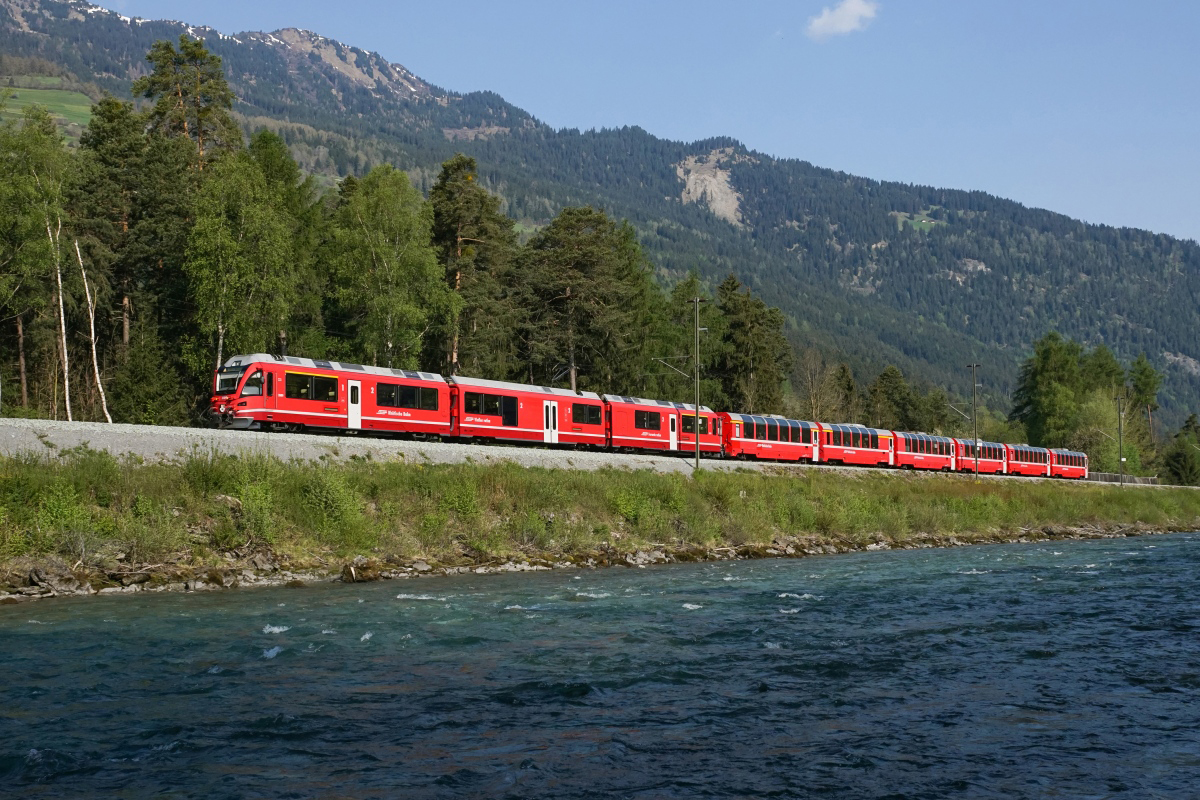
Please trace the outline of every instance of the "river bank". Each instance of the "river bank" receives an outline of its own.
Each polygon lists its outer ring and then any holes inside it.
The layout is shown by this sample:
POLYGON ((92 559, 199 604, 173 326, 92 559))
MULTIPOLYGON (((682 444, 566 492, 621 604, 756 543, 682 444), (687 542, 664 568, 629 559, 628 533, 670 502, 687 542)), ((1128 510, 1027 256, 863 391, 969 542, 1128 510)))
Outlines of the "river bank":
POLYGON ((975 482, 960 476, 752 471, 701 472, 693 477, 648 471, 532 469, 504 463, 431 465, 375 462, 282 461, 271 456, 200 453, 158 464, 77 447, 57 454, 0 459, 0 604, 62 595, 204 590, 336 580, 352 582, 456 574, 659 564, 686 561, 805 556, 857 551, 1064 538, 1092 538, 1200 529, 1200 491, 1163 489, 1145 491, 1054 482, 975 482))

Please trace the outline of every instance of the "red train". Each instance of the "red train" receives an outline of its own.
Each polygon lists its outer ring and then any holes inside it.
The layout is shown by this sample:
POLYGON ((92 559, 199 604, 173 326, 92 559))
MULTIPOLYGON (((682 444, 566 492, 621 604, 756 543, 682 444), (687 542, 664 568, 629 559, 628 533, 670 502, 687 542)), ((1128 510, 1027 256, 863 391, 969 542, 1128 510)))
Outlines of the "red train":
POLYGON ((1082 479, 1088 476, 1088 456, 1079 452, 970 440, 869 428, 855 424, 832 424, 790 419, 776 415, 751 415, 722 412, 687 404, 503 382, 285 356, 258 354, 231 357, 215 374, 210 410, 221 427, 275 431, 330 430, 484 442, 553 444, 611 450, 694 453, 698 436, 702 454, 718 457, 962 472, 978 472, 1082 479))

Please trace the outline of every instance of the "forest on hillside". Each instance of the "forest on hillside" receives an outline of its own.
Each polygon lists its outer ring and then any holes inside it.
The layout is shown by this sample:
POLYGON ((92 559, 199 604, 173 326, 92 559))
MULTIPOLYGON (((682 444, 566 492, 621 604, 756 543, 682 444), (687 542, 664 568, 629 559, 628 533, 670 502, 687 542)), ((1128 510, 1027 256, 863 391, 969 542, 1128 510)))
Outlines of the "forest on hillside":
POLYGON ((1016 387, 1020 366, 1037 339, 1052 329, 1089 346, 1106 346, 1127 364, 1143 352, 1164 377, 1157 415, 1174 428, 1184 421, 1200 393, 1194 332, 1200 323, 1200 247, 1195 243, 1140 230, 1094 225, 978 192, 869 180, 792 159, 774 159, 724 137, 688 143, 666 141, 635 127, 591 131, 553 130, 492 92, 458 94, 440 89, 366 51, 299 31, 229 35, 174 22, 126 19, 76 1, 24 0, 19 22, 0 1, 0 50, 10 59, 38 60, 123 98, 149 68, 143 56, 154 42, 194 30, 220 58, 234 97, 231 112, 247 137, 265 128, 282 136, 298 166, 325 190, 349 174, 361 179, 381 164, 403 170, 421 193, 428 195, 446 162, 460 152, 476 160, 478 181, 500 198, 500 212, 517 221, 522 237, 549 224, 562 209, 590 206, 631 224, 660 284, 671 286, 693 273, 713 288, 731 274, 784 316, 784 332, 795 350, 815 347, 863 376, 877 375, 888 365, 965 396, 971 387, 964 364, 978 361, 983 394, 992 406, 1005 406, 1016 387), (714 214, 704 202, 682 202, 678 166, 690 158, 716 162, 739 199, 740 225, 714 214))
MULTIPOLYGON (((1 413, 127 422, 197 424, 215 366, 234 353, 284 351, 314 357, 679 400, 691 398, 693 299, 700 302, 702 401, 711 407, 951 434, 966 434, 968 403, 925 380, 915 387, 895 364, 863 377, 836 349, 793 346, 786 315, 730 273, 713 283, 691 271, 667 290, 654 278, 664 270, 631 223, 589 205, 566 206, 523 240, 501 197, 486 186, 475 158, 459 153, 445 159, 425 194, 402 169, 383 163, 325 190, 299 166, 284 136, 263 127, 247 139, 232 114, 234 99, 221 60, 194 38, 155 42, 147 57, 150 70, 131 87, 139 104, 108 95, 97 102, 77 148, 68 148, 50 116, 36 107, 0 127, 0 341, 1 413)), ((1014 408, 983 409, 982 438, 1086 449, 1098 469, 1115 468, 1117 455, 1105 436, 1117 427, 1115 395, 1122 394, 1131 470, 1168 469, 1185 479, 1197 449, 1194 418, 1172 443, 1152 435, 1161 375, 1144 355, 1123 367, 1107 346, 1085 347, 1055 334, 1040 339, 1021 372, 1014 408)))

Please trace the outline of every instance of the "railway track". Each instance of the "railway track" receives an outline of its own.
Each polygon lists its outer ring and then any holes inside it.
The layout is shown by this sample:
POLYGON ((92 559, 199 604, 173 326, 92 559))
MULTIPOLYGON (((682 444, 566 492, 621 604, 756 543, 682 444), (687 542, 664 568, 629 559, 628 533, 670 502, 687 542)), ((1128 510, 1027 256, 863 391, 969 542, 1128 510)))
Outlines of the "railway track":
MULTIPOLYGON (((690 474, 693 470, 691 456, 615 453, 543 447, 492 445, 379 438, 363 435, 292 434, 198 428, 0 418, 0 456, 15 457, 27 454, 49 455, 80 447, 103 451, 119 457, 134 457, 147 462, 176 462, 196 453, 206 453, 270 455, 283 460, 318 461, 360 459, 436 464, 510 462, 526 467, 577 469, 626 468, 690 474)), ((829 465, 805 465, 707 458, 701 461, 702 469, 779 472, 819 470, 856 475, 936 476, 944 474, 829 465)), ((1049 480, 1053 479, 981 474, 980 480, 1049 480)))

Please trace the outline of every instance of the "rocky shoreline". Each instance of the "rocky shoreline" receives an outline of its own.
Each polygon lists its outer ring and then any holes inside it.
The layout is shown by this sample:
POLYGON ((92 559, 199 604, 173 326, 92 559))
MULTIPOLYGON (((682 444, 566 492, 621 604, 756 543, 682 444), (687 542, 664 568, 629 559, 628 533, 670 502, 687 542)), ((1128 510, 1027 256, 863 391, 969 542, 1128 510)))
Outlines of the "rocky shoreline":
POLYGON ((895 542, 879 534, 864 542, 817 536, 779 536, 769 543, 719 547, 657 545, 626 552, 613 547, 576 554, 537 553, 506 559, 471 559, 466 557, 401 559, 360 556, 339 564, 308 560, 290 560, 267 551, 244 554, 225 554, 225 565, 169 564, 122 564, 112 569, 70 565, 56 557, 21 557, 0 565, 0 606, 58 597, 123 595, 150 592, 197 592, 257 587, 285 586, 299 588, 316 583, 358 583, 386 580, 418 579, 463 574, 492 574, 560 569, 636 568, 673 563, 738 560, 757 558, 798 558, 864 551, 932 548, 1004 543, 1112 538, 1180 532, 1184 531, 1138 524, 1110 526, 1049 526, 1012 531, 953 535, 917 534, 895 542))

